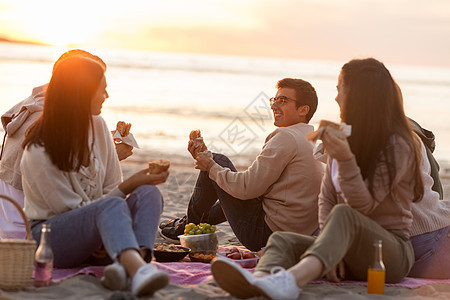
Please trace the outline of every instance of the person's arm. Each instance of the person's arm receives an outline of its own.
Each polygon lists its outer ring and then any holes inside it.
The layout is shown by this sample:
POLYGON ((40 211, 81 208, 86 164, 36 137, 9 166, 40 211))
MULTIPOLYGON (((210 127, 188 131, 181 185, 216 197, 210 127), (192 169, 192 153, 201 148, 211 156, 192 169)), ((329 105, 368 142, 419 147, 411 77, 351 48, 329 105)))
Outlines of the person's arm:
MULTIPOLYGON (((367 215, 373 212, 380 203, 390 194, 395 193, 395 190, 400 189, 405 187, 398 184, 401 179, 407 177, 412 179, 413 175, 411 171, 412 161, 414 156, 410 149, 404 145, 395 144, 390 147, 394 147, 396 175, 393 181, 392 189, 389 188, 389 177, 387 168, 384 163, 378 163, 376 167, 375 174, 373 180, 373 196, 370 192, 366 183, 363 179, 359 168, 354 157, 348 161, 338 162, 338 179, 340 187, 348 204, 362 213, 367 215)), ((412 188, 410 185, 406 188, 412 188)))
POLYGON ((94 116, 93 119, 95 138, 95 148, 97 158, 101 163, 101 167, 104 168, 105 175, 104 176, 102 190, 103 198, 115 196, 125 197, 122 193, 117 190, 118 186, 122 181, 122 172, 115 146, 109 130, 104 120, 101 116, 94 116))
MULTIPOLYGON (((375 174, 373 180, 373 196, 369 191, 368 186, 363 178, 359 167, 353 154, 351 152, 347 140, 327 129, 324 135, 323 141, 330 156, 336 158, 338 169, 338 182, 345 199, 346 203, 360 212, 365 215, 369 214, 385 199, 387 195, 393 192, 389 187, 388 175, 388 171, 385 163, 379 162, 375 169, 375 174)), ((395 158, 396 177, 393 182, 393 189, 398 188, 395 183, 408 174, 406 174, 414 156, 410 149, 405 142, 397 138, 387 151, 393 151, 395 158)))
POLYGON ((331 159, 329 159, 324 175, 322 180, 321 187, 318 199, 318 208, 319 228, 322 229, 324 223, 329 214, 332 209, 337 203, 337 198, 335 188, 332 181, 331 172, 331 159))
MULTIPOLYGON (((297 151, 297 147, 294 138, 288 133, 284 131, 278 131, 267 141, 258 157, 246 171, 238 172, 233 172, 227 168, 223 168, 216 163, 212 163, 209 172, 209 177, 213 180, 225 191, 234 197, 245 200, 255 198, 265 193, 271 185, 278 181, 282 173, 295 155, 297 151)), ((196 160, 201 160, 205 152, 201 152, 196 160)))
POLYGON ((102 162, 105 168, 105 177, 103 185, 103 194, 102 198, 107 198, 115 196, 124 197, 133 191, 138 187, 142 185, 157 185, 166 181, 169 174, 168 170, 160 174, 148 174, 148 168, 137 172, 125 180, 122 181, 122 172, 112 137, 104 121, 99 115, 93 118, 95 126, 94 127, 95 132, 98 133, 96 141, 96 145, 101 152, 99 155, 102 162))
POLYGON ((165 182, 170 174, 168 170, 158 174, 149 174, 148 168, 137 172, 125 180, 118 186, 119 190, 123 192, 124 194, 128 194, 138 187, 142 185, 157 185, 165 182))

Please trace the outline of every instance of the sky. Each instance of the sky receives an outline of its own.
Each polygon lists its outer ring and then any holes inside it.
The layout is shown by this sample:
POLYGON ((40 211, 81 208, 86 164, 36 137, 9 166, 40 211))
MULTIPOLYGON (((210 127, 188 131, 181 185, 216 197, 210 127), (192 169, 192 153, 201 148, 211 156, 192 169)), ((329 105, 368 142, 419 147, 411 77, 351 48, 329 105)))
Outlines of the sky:
POLYGON ((27 41, 40 42, 62 46, 74 46, 86 48, 124 48, 161 51, 256 56, 338 61, 346 61, 352 58, 372 56, 388 63, 450 67, 450 0, 253 0, 185 0, 145 1, 129 0, 125 1, 87 0, 70 1, 58 0, 0 0, 0 37, 27 41))

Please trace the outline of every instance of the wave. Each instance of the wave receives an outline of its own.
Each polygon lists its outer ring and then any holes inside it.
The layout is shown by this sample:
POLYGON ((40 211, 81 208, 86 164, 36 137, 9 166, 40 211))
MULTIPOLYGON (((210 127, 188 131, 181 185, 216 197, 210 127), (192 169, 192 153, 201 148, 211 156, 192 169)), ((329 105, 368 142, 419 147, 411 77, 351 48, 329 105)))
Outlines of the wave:
POLYGON ((177 116, 186 118, 203 119, 222 119, 229 120, 237 118, 244 120, 252 118, 247 114, 241 110, 228 110, 230 109, 220 111, 218 110, 201 110, 194 107, 178 107, 180 106, 172 107, 160 107, 138 106, 108 106, 107 109, 115 113, 131 113, 134 115, 162 115, 177 116))
MULTIPOLYGON (((110 49, 106 49, 93 52, 106 61, 109 68, 148 70, 178 71, 211 73, 244 74, 263 76, 273 76, 281 78, 288 74, 298 74, 305 78, 335 81, 342 64, 337 62, 259 57, 233 56, 184 53, 171 53, 136 50, 110 49)), ((0 61, 25 61, 47 63, 53 63, 59 55, 69 49, 62 49, 46 45, 25 45, 0 42, 0 61)), ((395 78, 403 84, 434 86, 450 86, 450 68, 433 68, 402 66, 393 66, 391 70, 399 70, 395 78)))

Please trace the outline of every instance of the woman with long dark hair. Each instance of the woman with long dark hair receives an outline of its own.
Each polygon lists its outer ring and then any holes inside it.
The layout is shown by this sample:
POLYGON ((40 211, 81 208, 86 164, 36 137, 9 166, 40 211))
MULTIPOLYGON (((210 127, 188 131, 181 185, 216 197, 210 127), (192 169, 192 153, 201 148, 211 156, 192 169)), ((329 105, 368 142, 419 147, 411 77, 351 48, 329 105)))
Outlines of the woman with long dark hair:
POLYGON ((21 166, 25 199, 25 212, 31 223, 33 236, 39 243, 41 228, 45 223, 51 226, 51 245, 54 255, 54 267, 67 268, 75 267, 89 260, 94 253, 103 245, 110 257, 115 262, 105 268, 102 283, 105 287, 112 289, 126 289, 128 277, 132 279, 131 289, 134 295, 150 294, 168 284, 169 276, 146 262, 151 260, 154 241, 164 200, 155 185, 165 182, 168 172, 155 175, 149 174, 146 168, 123 181, 119 162, 110 133, 103 119, 99 116, 103 103, 108 96, 103 68, 96 61, 83 57, 73 57, 59 63, 53 73, 45 95, 44 109, 42 115, 29 129, 23 144, 24 150, 21 166))
POLYGON ((271 235, 262 257, 253 275, 225 260, 218 260, 211 266, 214 277, 220 286, 231 293, 244 298, 260 295, 273 299, 296 299, 302 288, 311 281, 325 276, 332 281, 339 281, 343 279, 367 280, 367 269, 373 259, 373 241, 382 240, 383 258, 386 269, 386 283, 398 282, 406 276, 414 263, 414 252, 409 238, 412 221, 411 205, 422 198, 423 186, 420 169, 421 157, 419 140, 412 132, 404 112, 402 102, 390 73, 380 61, 370 58, 352 60, 343 66, 338 80, 336 100, 340 107, 342 122, 352 126, 351 136, 347 138, 342 131, 327 127, 321 138, 329 157, 319 196, 319 223, 321 231, 318 237, 314 237, 285 232, 277 232, 271 235))

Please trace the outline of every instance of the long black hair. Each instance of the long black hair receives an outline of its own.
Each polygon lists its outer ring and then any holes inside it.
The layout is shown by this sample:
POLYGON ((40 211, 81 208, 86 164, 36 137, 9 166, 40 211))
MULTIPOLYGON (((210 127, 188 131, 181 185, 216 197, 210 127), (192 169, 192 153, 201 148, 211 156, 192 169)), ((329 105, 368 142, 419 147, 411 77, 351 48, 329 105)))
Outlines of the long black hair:
POLYGON ((85 160, 89 159, 91 149, 88 144, 89 128, 92 124, 91 101, 97 90, 104 75, 104 69, 97 61, 84 57, 72 57, 59 63, 54 70, 45 95, 43 115, 28 129, 23 145, 24 148, 30 145, 36 144, 44 147, 46 152, 50 157, 53 163, 62 171, 78 171, 85 160))
POLYGON ((404 111, 402 99, 395 82, 384 64, 373 58, 355 59, 343 65, 341 72, 345 93, 341 116, 343 122, 352 125, 352 133, 348 140, 364 179, 368 180, 369 190, 373 195, 373 181, 377 164, 381 162, 386 165, 389 177, 388 187, 392 187, 396 172, 394 151, 388 147, 393 134, 403 138, 410 146, 415 156, 415 165, 412 171, 415 175, 414 196, 414 201, 421 199, 423 195, 423 185, 420 171, 421 155, 418 139, 414 135, 404 111))

